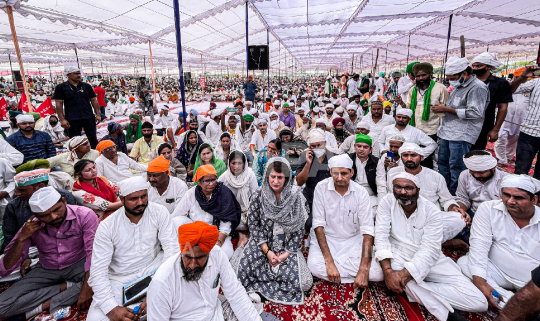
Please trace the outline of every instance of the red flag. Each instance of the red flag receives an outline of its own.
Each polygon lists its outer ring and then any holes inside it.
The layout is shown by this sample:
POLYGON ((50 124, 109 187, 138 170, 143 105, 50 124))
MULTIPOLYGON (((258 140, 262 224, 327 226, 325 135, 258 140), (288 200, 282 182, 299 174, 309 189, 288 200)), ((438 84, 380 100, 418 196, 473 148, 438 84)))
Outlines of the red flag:
POLYGON ((0 100, 0 120, 8 120, 7 113, 7 106, 8 106, 6 101, 5 100, 3 96, 0 100))
MULTIPOLYGON (((26 96, 27 95, 23 94, 22 93, 21 98, 17 107, 17 110, 21 110, 25 112, 29 112, 28 103, 27 105, 26 96)), ((31 107, 31 104, 30 105, 31 107)))
POLYGON ((43 118, 50 115, 54 114, 54 110, 51 99, 49 96, 39 107, 34 110, 34 112, 38 112, 43 118))

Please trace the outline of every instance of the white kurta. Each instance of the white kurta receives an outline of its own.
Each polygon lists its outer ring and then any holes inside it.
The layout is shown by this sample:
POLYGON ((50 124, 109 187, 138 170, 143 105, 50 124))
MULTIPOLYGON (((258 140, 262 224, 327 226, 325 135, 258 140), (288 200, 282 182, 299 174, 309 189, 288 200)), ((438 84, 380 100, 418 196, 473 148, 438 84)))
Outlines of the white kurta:
POLYGON ((18 165, 22 163, 24 159, 24 155, 12 146, 1 136, 0 137, 0 158, 5 159, 12 165, 14 166, 18 165))
POLYGON ((135 175, 129 169, 142 172, 146 172, 147 166, 139 163, 130 158, 122 152, 118 152, 117 164, 115 164, 111 161, 102 155, 95 160, 95 164, 98 172, 98 176, 105 176, 110 182, 117 183, 127 178, 133 177, 135 175))
POLYGON ((223 314, 220 300, 218 298, 220 287, 239 321, 256 321, 261 319, 250 300, 245 290, 239 281, 226 256, 219 246, 214 246, 208 257, 208 263, 199 281, 185 281, 180 264, 181 257, 179 253, 163 263, 156 273, 149 288, 147 297, 149 321, 162 321, 166 320, 177 321, 224 321, 223 314), (213 283, 218 279, 220 280, 219 285, 213 283))
POLYGON ((264 137, 263 137, 261 133, 258 129, 253 133, 250 145, 253 145, 256 151, 259 151, 265 148, 271 140, 277 138, 275 131, 269 129, 264 137))
POLYGON ((376 174, 377 196, 371 188, 368 183, 365 168, 368 161, 362 162, 357 156, 354 161, 356 166, 357 172, 355 182, 364 187, 370 196, 371 206, 375 208, 378 204, 378 200, 382 199, 387 193, 386 182, 386 171, 384 167, 384 160, 378 162, 376 169, 376 174))
POLYGON ((505 290, 516 290, 522 287, 531 280, 531 271, 540 265, 540 208, 535 205, 535 213, 528 225, 520 229, 508 212, 502 200, 484 201, 477 209, 471 229, 470 250, 468 254, 457 262, 471 278, 475 275, 485 279, 491 285, 501 290, 503 297, 511 296, 510 292, 505 290))
POLYGON ((123 286, 158 268, 162 262, 179 252, 179 246, 177 234, 173 228, 170 215, 165 207, 150 201, 140 221, 136 224, 132 223, 126 216, 124 207, 117 210, 101 223, 97 229, 93 245, 92 262, 90 273, 89 284, 94 292, 93 301, 89 310, 87 321, 93 321, 109 320, 106 316, 114 307, 122 305, 122 290, 123 286))
POLYGON ((16 184, 15 183, 14 178, 16 174, 16 170, 7 159, 0 158, 0 192, 6 192, 8 195, 4 198, 0 199, 0 228, 3 221, 4 210, 8 203, 12 200, 14 193, 16 184))
POLYGON ((456 200, 466 205, 474 214, 480 204, 486 201, 501 199, 501 187, 502 179, 510 173, 500 171, 499 169, 495 169, 495 176, 488 181, 483 183, 475 179, 472 175, 469 170, 465 170, 459 175, 458 186, 456 193, 456 200))
POLYGON ((308 257, 308 266, 314 276, 328 280, 325 261, 314 231, 317 227, 323 227, 326 240, 336 266, 340 274, 342 283, 353 283, 359 268, 362 255, 363 234, 374 236, 373 213, 368 193, 364 188, 351 180, 347 193, 343 197, 335 190, 333 178, 329 177, 318 183, 315 189, 313 205, 313 223, 311 234, 310 253, 308 257))
POLYGON ((376 123, 373 120, 372 115, 369 111, 368 114, 364 115, 361 120, 370 124, 370 129, 369 136, 372 137, 373 145, 373 149, 372 154, 378 158, 382 150, 381 151, 378 141, 380 134, 385 126, 391 125, 395 124, 395 119, 389 115, 383 114, 381 119, 376 123))
MULTIPOLYGON (((213 225, 214 218, 212 214, 204 211, 200 206, 195 196, 196 187, 191 187, 187 192, 173 212, 172 215, 172 220, 176 229, 181 225, 197 221, 201 221, 211 225, 213 225)), ((231 241, 231 237, 227 236, 222 246, 222 248, 230 259, 234 251, 231 241)), ((232 222, 220 221, 219 228, 219 232, 229 235, 232 231, 232 222)))
POLYGON ((164 193, 160 195, 156 188, 152 187, 148 182, 148 200, 155 203, 163 205, 172 214, 174 210, 179 204, 182 199, 188 190, 186 183, 180 179, 172 176, 170 176, 168 186, 164 193))
POLYGON ((389 148, 388 144, 391 137, 397 134, 402 135, 406 140, 406 142, 414 143, 425 147, 422 148, 422 156, 427 157, 433 153, 438 146, 436 142, 423 132, 415 127, 408 125, 401 131, 398 130, 395 125, 389 125, 383 128, 378 138, 379 146, 381 152, 389 148))
POLYGON ((173 115, 170 111, 168 115, 162 115, 157 118, 156 121, 155 127, 158 128, 166 128, 170 127, 173 121, 177 119, 177 117, 173 115))
MULTIPOLYGON (((453 308, 470 312, 482 312, 487 310, 487 300, 474 284, 463 275, 456 264, 442 253, 441 248, 443 237, 443 226, 442 215, 439 209, 429 201, 420 195, 417 209, 408 219, 401 206, 392 194, 388 194, 379 203, 375 225, 375 257, 378 262, 389 258, 392 262, 392 269, 397 270, 407 269, 413 279, 407 283, 405 290, 410 301, 422 304, 435 316, 440 320, 446 320, 449 312, 453 312, 453 308)), ((377 265, 381 277, 383 272, 381 268, 377 265)))
POLYGON ((216 121, 212 120, 213 121, 209 122, 206 128, 206 135, 209 141, 212 145, 214 147, 218 145, 220 137, 222 133, 221 126, 218 122, 217 124, 216 121))

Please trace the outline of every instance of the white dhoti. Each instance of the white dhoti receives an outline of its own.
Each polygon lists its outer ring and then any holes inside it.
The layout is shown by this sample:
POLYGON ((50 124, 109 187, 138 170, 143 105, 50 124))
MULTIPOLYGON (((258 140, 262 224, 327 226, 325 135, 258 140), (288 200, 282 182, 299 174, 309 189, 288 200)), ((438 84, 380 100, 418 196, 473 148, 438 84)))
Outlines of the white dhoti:
POLYGON ((495 153, 499 163, 504 164, 508 163, 513 157, 516 151, 520 130, 520 125, 526 115, 529 103, 529 98, 521 94, 514 94, 513 97, 514 102, 508 103, 507 114, 504 122, 499 132, 499 137, 494 146, 495 153))
MULTIPOLYGON (((504 301, 507 302, 515 293, 511 291, 516 291, 525 286, 527 282, 522 281, 514 279, 507 275, 496 266, 488 258, 487 267, 487 275, 486 282, 498 292, 502 296, 504 301)), ((469 255, 465 255, 459 259, 457 263, 461 269, 464 275, 472 279, 472 274, 469 268, 469 255)))
MULTIPOLYGON (((228 235, 220 248, 224 251, 228 258, 230 260, 233 255, 234 251, 230 235, 229 237, 228 235)), ((175 216, 177 217, 172 217, 172 221, 174 225, 175 229, 175 231, 178 231, 179 226, 190 223, 193 223, 193 220, 186 216, 175 216)))
MULTIPOLYGON (((428 311, 434 315, 439 320, 447 320, 448 312, 454 312, 454 307, 460 311, 475 312, 484 312, 488 309, 488 304, 485 297, 467 277, 462 274, 458 266, 449 258, 441 254, 440 258, 427 275, 422 282, 418 283, 413 279, 406 284, 405 291, 410 301, 424 305, 428 311)), ((398 253, 393 253, 394 259, 391 265, 393 270, 403 270, 405 261, 398 253)), ((373 273, 373 279, 383 279, 384 275, 382 269, 379 264, 372 265, 370 272, 370 280, 373 273)))
MULTIPOLYGON (((163 260, 164 252, 161 250, 151 264, 144 269, 136 273, 127 273, 124 275, 111 275, 109 272, 109 280, 113 294, 118 306, 123 306, 123 287, 127 284, 136 280, 141 277, 150 273, 158 268, 162 264, 163 260)), ((88 312, 86 320, 89 321, 108 321, 109 319, 96 302, 96 300, 93 300, 88 312)), ((129 306, 133 308, 139 304, 135 303, 129 306)))

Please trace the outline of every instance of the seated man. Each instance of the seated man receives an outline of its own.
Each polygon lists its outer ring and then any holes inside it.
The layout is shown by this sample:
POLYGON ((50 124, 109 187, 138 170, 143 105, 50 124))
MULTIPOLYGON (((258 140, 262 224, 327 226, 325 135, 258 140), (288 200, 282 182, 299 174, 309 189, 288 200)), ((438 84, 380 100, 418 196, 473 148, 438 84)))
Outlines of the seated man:
MULTIPOLYGON (((22 228, 24 224, 32 215, 29 205, 29 200, 34 193, 40 189, 49 186, 49 173, 50 169, 40 169, 36 170, 21 172, 14 177, 15 187, 14 198, 6 206, 3 218, 2 231, 4 239, 3 249, 12 241, 18 231, 22 228)), ((66 201, 68 205, 77 205, 77 202, 71 193, 62 189, 56 188, 56 190, 66 201)), ((0 251, 1 254, 5 251, 0 251)))
POLYGON ((501 199, 501 185, 503 178, 509 174, 496 168, 497 164, 497 159, 492 156, 488 151, 480 150, 473 150, 463 156, 463 160, 468 169, 460 174, 458 182, 458 187, 456 193, 456 198, 460 207, 467 212, 470 209, 469 215, 473 216, 479 205, 485 201, 496 200, 501 199))
POLYGON ((375 209, 378 203, 378 199, 382 199, 386 194, 386 172, 384 168, 384 162, 371 154, 372 150, 372 140, 370 136, 360 133, 356 135, 355 147, 355 153, 348 154, 353 161, 353 171, 352 180, 365 188, 370 197, 371 206, 375 209))
MULTIPOLYGON (((148 201, 147 181, 141 177, 133 177, 118 183, 120 190, 120 198, 124 206, 113 213, 99 225, 95 236, 89 284, 94 292, 93 301, 88 312, 87 321, 114 320, 134 320, 133 310, 123 306, 123 287, 129 283, 155 270, 166 260, 176 254, 179 250, 175 231, 172 225, 170 215, 166 208, 161 205, 148 201)), ((140 316, 145 314, 146 300, 140 306, 140 316)))
POLYGON ((135 143, 129 155, 129 157, 135 160, 139 163, 143 165, 147 165, 150 161, 150 154, 155 151, 159 144, 163 143, 163 139, 153 134, 153 125, 149 122, 144 122, 141 127, 143 137, 139 138, 135 143))
POLYGON ((512 174, 505 177, 501 185, 501 200, 484 201, 478 208, 471 228, 470 247, 470 252, 457 261, 465 275, 472 279, 477 288, 484 294, 489 303, 490 310, 499 311, 500 309, 494 301, 492 291, 497 291, 505 303, 513 295, 512 291, 520 289, 531 280, 530 272, 540 264, 539 246, 540 234, 540 209, 535 205, 539 197, 533 194, 540 192, 540 182, 529 176, 512 174))
POLYGON ((135 171, 146 172, 147 166, 136 162, 125 154, 117 151, 116 145, 110 140, 101 140, 96 147, 96 149, 101 155, 95 160, 95 164, 98 171, 98 176, 103 176, 113 183, 117 183, 125 179, 135 176, 131 170, 135 171))
POLYGON ((27 114, 23 115, 21 114, 16 117, 19 130, 6 138, 7 142, 24 155, 23 163, 36 159, 45 159, 56 155, 56 149, 50 135, 42 131, 36 130, 34 129, 35 123, 34 116, 27 114))
POLYGON ((250 151, 254 159, 258 152, 262 150, 267 146, 270 141, 277 138, 276 131, 268 129, 268 123, 266 119, 259 119, 259 123, 257 125, 257 130, 253 133, 252 138, 250 144, 250 151))
POLYGON ((398 134, 391 137, 389 141, 389 148, 387 152, 381 155, 381 159, 384 159, 384 164, 386 172, 395 167, 404 166, 403 162, 402 162, 399 154, 399 150, 407 140, 404 137, 398 134), (393 154, 389 154, 390 151, 393 154))
POLYGON ((428 200, 444 211, 442 218, 443 219, 444 233, 443 242, 445 246, 460 248, 466 250, 467 245, 462 240, 453 240, 448 243, 445 242, 452 239, 470 223, 470 217, 464 210, 460 208, 455 199, 449 192, 444 179, 440 173, 420 165, 424 158, 421 154, 423 150, 416 144, 407 142, 399 149, 399 153, 404 166, 395 167, 389 170, 387 175, 388 179, 388 192, 392 190, 391 182, 393 181, 393 177, 400 173, 405 172, 413 175, 419 179, 420 195, 428 200))
POLYGON ((393 194, 389 194, 382 199, 378 207, 375 225, 375 259, 381 264, 372 269, 373 279, 385 280, 387 286, 392 292, 401 293, 405 291, 410 301, 420 303, 439 320, 467 320, 458 312, 453 309, 472 312, 482 312, 487 310, 487 300, 461 272, 458 266, 450 258, 445 256, 440 249, 443 238, 443 223, 442 214, 438 207, 420 195, 419 178, 411 174, 404 172, 396 175, 393 180, 393 194))
POLYGON ((171 113, 169 113, 169 106, 165 105, 161 107, 161 111, 159 112, 159 116, 156 121, 156 129, 158 133, 159 136, 164 136, 166 129, 171 126, 172 122, 177 118, 171 113))
POLYGON ((88 159, 94 161, 99 156, 99 152, 91 149, 90 143, 86 137, 79 136, 75 136, 69 140, 67 144, 67 148, 69 149, 69 153, 63 153, 52 157, 47 159, 49 162, 50 168, 55 168, 53 167, 59 166, 60 170, 74 177, 74 164, 83 159, 88 159))
POLYGON ((148 193, 149 201, 165 206, 170 213, 172 213, 188 190, 186 183, 177 177, 170 176, 170 161, 166 160, 162 154, 161 156, 153 160, 149 163, 147 171, 148 187, 148 193))
POLYGON ((181 252, 168 259, 159 267, 149 287, 147 297, 149 320, 179 320, 202 321, 217 321, 224 320, 221 298, 223 295, 218 294, 220 286, 228 303, 238 321, 256 321, 261 319, 245 290, 237 279, 236 274, 229 262, 227 257, 220 247, 216 246, 219 236, 217 227, 199 221, 179 226, 178 233, 181 252))
MULTIPOLYGON (((325 120, 321 118, 317 118, 315 122, 315 127, 322 130, 325 134, 326 148, 330 150, 336 154, 338 153, 338 144, 336 139, 334 135, 329 131, 327 131, 327 128, 325 120)), ((309 139, 309 134, 308 136, 308 142, 306 143, 310 144, 309 139)))
POLYGON ((76 303, 80 308, 87 309, 92 297, 92 289, 88 286, 88 282, 94 236, 98 225, 98 218, 92 210, 80 206, 68 205, 65 199, 52 187, 44 187, 34 193, 29 201, 29 207, 33 214, 25 223, 6 248, 5 255, 0 262, 0 276, 4 277, 20 266, 22 278, 0 296, 0 318, 8 317, 23 314, 19 317, 25 320, 46 310, 54 311, 58 308, 68 306, 76 303), (30 246, 36 246, 40 257, 40 261, 30 272, 24 273, 31 263, 26 260, 30 246))
POLYGON ((331 157, 328 163, 332 177, 323 180, 316 186, 313 203, 313 230, 310 235, 311 239, 310 252, 308 258, 308 266, 314 276, 337 283, 354 283, 355 287, 367 288, 371 263, 371 256, 374 238, 373 214, 369 196, 365 189, 351 179, 354 173, 352 160, 347 154, 331 157))
POLYGON ((361 133, 365 135, 369 135, 370 131, 370 126, 367 122, 359 121, 356 125, 355 134, 348 137, 341 143, 338 150, 339 150, 340 154, 347 153, 354 153, 355 151, 355 145, 356 135, 360 133, 361 133))

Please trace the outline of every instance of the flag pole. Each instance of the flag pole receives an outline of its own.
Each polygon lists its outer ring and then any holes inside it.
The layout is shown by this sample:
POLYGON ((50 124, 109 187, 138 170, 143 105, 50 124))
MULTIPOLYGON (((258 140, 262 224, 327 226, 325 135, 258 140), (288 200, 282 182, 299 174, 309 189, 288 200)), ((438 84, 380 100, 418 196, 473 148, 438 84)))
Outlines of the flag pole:
POLYGON ((157 109, 157 95, 155 79, 154 73, 153 60, 152 53, 151 42, 152 41, 148 40, 149 48, 150 59, 151 73, 153 86, 154 96, 153 94, 154 98, 155 108, 157 109))
POLYGON ((23 86, 27 102, 29 112, 32 112, 33 109, 31 104, 30 95, 28 89, 21 55, 17 36, 14 22, 13 13, 13 6, 6 6, 6 12, 7 12, 13 40, 20 68, 21 75, 23 80, 23 86))

